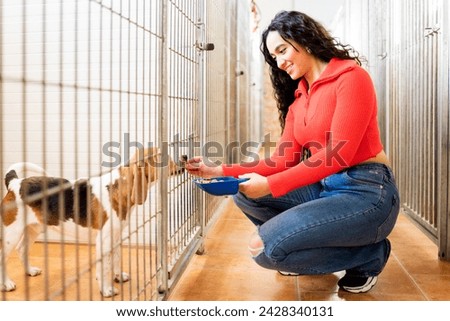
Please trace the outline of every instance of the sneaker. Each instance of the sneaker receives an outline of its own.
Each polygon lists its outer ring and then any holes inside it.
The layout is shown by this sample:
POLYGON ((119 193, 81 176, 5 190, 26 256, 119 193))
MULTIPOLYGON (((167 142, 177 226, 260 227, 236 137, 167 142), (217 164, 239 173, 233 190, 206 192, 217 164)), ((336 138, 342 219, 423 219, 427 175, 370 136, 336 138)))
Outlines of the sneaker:
MULTIPOLYGON (((378 278, 377 276, 364 277, 358 276, 351 276, 347 274, 338 281, 338 286, 342 289, 352 293, 365 293, 369 291, 376 285, 378 278)), ((390 255, 391 249, 391 244, 389 240, 385 238, 386 244, 386 263, 390 255)))
POLYGON ((378 277, 376 276, 363 277, 357 276, 352 276, 346 275, 338 281, 338 286, 342 289, 349 292, 354 293, 365 293, 372 289, 376 285, 378 277))
POLYGON ((278 271, 281 275, 286 276, 297 276, 301 275, 299 273, 291 272, 282 271, 278 271))

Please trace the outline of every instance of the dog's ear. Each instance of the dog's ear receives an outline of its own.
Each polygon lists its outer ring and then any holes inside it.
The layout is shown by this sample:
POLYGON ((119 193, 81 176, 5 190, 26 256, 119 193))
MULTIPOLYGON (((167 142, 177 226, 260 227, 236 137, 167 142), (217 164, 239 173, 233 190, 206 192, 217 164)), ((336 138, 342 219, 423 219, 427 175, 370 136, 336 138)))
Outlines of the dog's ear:
POLYGON ((131 200, 133 204, 137 204, 142 205, 146 200, 148 191, 149 181, 147 170, 148 170, 145 151, 141 149, 138 149, 135 154, 132 158, 129 163, 129 168, 132 179, 131 183, 131 200))
POLYGON ((147 197, 148 191, 149 182, 148 180, 148 176, 146 172, 148 166, 140 166, 141 161, 136 163, 129 166, 132 173, 132 177, 131 200, 133 203, 141 205, 145 202, 147 197))

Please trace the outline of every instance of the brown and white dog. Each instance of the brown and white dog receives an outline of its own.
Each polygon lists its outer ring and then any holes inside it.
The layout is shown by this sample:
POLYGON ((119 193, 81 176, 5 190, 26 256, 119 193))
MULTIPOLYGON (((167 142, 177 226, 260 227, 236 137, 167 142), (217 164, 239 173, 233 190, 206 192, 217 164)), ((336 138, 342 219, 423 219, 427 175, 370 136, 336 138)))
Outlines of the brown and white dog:
MULTIPOLYGON (((113 286, 113 282, 125 282, 129 280, 129 275, 120 269, 120 253, 119 244, 123 229, 127 226, 132 208, 137 204, 143 204, 146 200, 150 183, 157 179, 157 164, 162 165, 161 156, 157 148, 151 148, 144 150, 138 150, 129 163, 97 177, 72 181, 62 178, 48 176, 44 169, 32 163, 18 163, 11 166, 5 176, 7 192, 1 203, 0 211, 3 227, 0 254, 0 291, 14 291, 17 285, 8 277, 6 270, 6 261, 16 247, 28 275, 35 276, 41 274, 41 269, 28 265, 28 250, 44 229, 44 225, 58 229, 65 222, 71 221, 79 226, 97 231, 96 242, 96 276, 100 291, 104 297, 112 297, 120 292, 113 286), (26 172, 28 177, 19 179, 18 172, 26 172)), ((168 163, 170 174, 182 173, 183 167, 178 167, 170 157, 168 163)))

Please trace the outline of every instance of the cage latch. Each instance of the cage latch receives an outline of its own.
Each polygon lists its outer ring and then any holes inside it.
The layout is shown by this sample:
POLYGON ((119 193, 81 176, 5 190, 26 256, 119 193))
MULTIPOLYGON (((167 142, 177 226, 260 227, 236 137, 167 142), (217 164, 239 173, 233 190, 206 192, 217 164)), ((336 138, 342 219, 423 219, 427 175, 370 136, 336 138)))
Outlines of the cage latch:
POLYGON ((209 43, 197 42, 193 45, 195 46, 197 50, 204 51, 211 51, 215 49, 215 47, 213 43, 209 43))

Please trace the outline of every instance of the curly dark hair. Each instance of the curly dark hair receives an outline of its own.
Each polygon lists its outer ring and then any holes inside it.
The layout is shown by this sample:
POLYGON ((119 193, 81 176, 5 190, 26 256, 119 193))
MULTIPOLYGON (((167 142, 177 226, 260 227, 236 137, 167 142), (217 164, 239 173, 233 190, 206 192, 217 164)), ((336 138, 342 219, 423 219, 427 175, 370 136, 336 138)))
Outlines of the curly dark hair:
POLYGON ((351 46, 342 44, 327 31, 322 24, 302 12, 292 11, 280 11, 273 19, 262 35, 261 50, 268 65, 271 79, 274 90, 274 94, 279 112, 279 119, 282 130, 284 130, 285 120, 289 107, 293 102, 295 98, 294 93, 298 86, 300 79, 294 80, 284 71, 278 68, 276 60, 271 55, 267 47, 266 42, 269 32, 273 31, 277 31, 284 40, 290 44, 292 40, 304 48, 308 48, 310 53, 322 61, 328 62, 333 58, 347 59, 354 60, 361 66, 361 60, 358 52, 354 50, 351 46))

